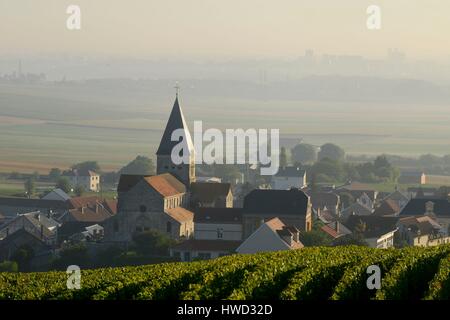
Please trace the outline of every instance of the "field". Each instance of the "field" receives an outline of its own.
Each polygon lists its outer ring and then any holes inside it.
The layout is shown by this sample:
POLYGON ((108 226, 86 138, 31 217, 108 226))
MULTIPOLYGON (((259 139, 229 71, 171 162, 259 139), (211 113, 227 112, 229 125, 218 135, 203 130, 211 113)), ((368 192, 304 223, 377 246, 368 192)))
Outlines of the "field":
POLYGON ((65 272, 27 273, 0 273, 0 299, 162 299, 204 300, 211 299, 229 299, 236 300, 259 299, 308 300, 412 300, 425 299, 450 300, 450 244, 438 247, 394 249, 386 250, 361 247, 307 248, 298 250, 247 255, 232 255, 213 260, 188 263, 171 263, 145 266, 83 270, 81 274, 80 290, 67 290, 67 276, 65 272), (367 267, 377 265, 381 271, 381 286, 380 290, 368 289, 368 280, 367 267))
MULTIPOLYGON (((0 84, 0 172, 34 172, 47 173, 51 167, 67 168, 74 163, 87 160, 97 160, 105 171, 120 168, 139 154, 153 157, 173 103, 173 86, 169 80, 167 84, 159 82, 124 84, 109 82, 27 85, 17 86, 0 84)), ((191 129, 195 120, 203 120, 203 128, 279 128, 283 144, 294 144, 301 140, 316 145, 331 142, 341 145, 348 153, 369 154, 390 153, 404 155, 415 155, 425 153, 444 154, 449 152, 450 128, 450 115, 447 105, 402 104, 398 103, 375 102, 267 100, 257 97, 212 96, 186 83, 180 100, 191 129)))

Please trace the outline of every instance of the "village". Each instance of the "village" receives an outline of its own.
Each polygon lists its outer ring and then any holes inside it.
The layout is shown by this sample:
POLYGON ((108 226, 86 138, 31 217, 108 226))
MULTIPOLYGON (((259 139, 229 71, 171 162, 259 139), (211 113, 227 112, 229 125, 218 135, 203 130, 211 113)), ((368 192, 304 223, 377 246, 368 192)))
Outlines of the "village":
MULTIPOLYGON (((427 247, 450 243, 450 188, 443 186, 439 188, 422 188, 428 176, 421 172, 403 172, 396 178, 399 183, 419 186, 385 192, 355 180, 338 185, 317 182, 321 173, 299 163, 287 163, 283 147, 280 156, 280 168, 274 176, 261 176, 258 164, 240 164, 241 170, 233 181, 222 181, 221 177, 210 175, 207 165, 196 164, 194 148, 177 95, 156 155, 156 174, 120 174, 116 187, 117 197, 102 197, 102 177, 98 172, 84 168, 73 169, 64 174, 74 189, 89 191, 89 195, 75 194, 57 186, 39 198, 25 197, 0 197, 0 267, 6 271, 35 271, 63 269, 73 264, 91 268, 105 266, 134 265, 172 261, 190 261, 210 259, 232 254, 245 254, 284 250, 298 250, 310 246, 327 246, 358 245, 384 249, 411 246, 427 247), (174 164, 171 156, 173 148, 178 142, 171 139, 173 130, 181 130, 189 154, 182 154, 188 161, 174 164)), ((390 174, 395 171, 384 158, 378 157, 374 164, 390 174)), ((322 146, 322 152, 327 153, 327 146, 322 146)), ((323 157, 322 162, 332 161, 327 157, 323 157)))

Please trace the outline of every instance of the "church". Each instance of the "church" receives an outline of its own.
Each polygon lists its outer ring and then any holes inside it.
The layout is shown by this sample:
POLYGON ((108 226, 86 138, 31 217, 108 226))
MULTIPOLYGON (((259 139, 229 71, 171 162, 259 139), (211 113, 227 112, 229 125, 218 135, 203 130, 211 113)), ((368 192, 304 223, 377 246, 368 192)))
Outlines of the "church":
POLYGON ((118 186, 118 213, 108 221, 105 227, 105 240, 109 241, 126 243, 131 241, 134 233, 152 230, 157 230, 175 239, 187 239, 193 236, 194 228, 194 213, 188 209, 192 207, 232 207, 231 185, 227 183, 216 183, 196 182, 195 167, 195 156, 194 147, 188 127, 178 100, 178 93, 177 95, 159 146, 156 153, 157 175, 150 176, 138 175, 121 175, 118 186), (186 144, 185 150, 189 151, 188 157, 189 161, 177 165, 172 162, 171 153, 174 146, 179 143, 186 144), (179 141, 172 141, 171 136, 173 131, 179 129, 183 130, 183 134, 179 141))

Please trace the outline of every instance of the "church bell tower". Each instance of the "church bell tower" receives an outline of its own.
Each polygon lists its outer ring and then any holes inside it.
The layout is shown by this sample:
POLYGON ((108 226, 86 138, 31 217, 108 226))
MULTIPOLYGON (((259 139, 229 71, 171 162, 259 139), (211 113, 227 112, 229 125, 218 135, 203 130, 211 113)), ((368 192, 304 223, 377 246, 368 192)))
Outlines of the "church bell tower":
POLYGON ((176 98, 166 126, 158 149, 156 153, 157 159, 157 174, 169 173, 173 175, 186 185, 188 189, 191 183, 195 181, 195 155, 194 146, 192 142, 191 136, 178 100, 178 86, 177 88, 176 98), (183 143, 183 150, 188 150, 188 155, 183 155, 184 159, 189 159, 180 164, 175 164, 172 160, 171 154, 174 147, 180 143, 183 143), (172 141, 171 138, 173 132, 178 129, 183 130, 183 134, 179 141, 172 141))

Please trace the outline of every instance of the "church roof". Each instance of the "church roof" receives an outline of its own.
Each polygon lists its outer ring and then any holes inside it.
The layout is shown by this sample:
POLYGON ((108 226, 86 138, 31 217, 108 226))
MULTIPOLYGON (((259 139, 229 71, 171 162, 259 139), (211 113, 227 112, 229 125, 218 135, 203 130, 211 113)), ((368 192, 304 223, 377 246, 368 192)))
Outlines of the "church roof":
POLYGON ((133 188, 136 184, 142 180, 145 180, 145 182, 164 197, 168 197, 176 195, 182 193, 186 193, 186 186, 175 177, 169 173, 165 173, 163 174, 150 176, 148 175, 130 175, 124 174, 120 176, 118 188, 118 192, 127 192, 133 188))
POLYGON ((175 195, 186 192, 186 186, 182 183, 172 175, 168 173, 164 173, 166 174, 162 174, 148 177, 144 177, 144 180, 159 193, 163 196, 166 197, 174 196, 175 195))
POLYGON ((177 221, 181 223, 184 222, 192 221, 194 217, 194 213, 188 210, 181 207, 177 207, 173 208, 164 210, 166 211, 164 212, 177 221))
POLYGON ((172 150, 174 146, 178 144, 182 140, 176 141, 172 141, 171 138, 173 132, 177 129, 184 129, 184 135, 183 139, 186 139, 188 146, 188 150, 194 153, 194 148, 189 130, 187 125, 181 108, 178 101, 178 96, 175 101, 165 129, 158 149, 155 155, 171 155, 172 150))

